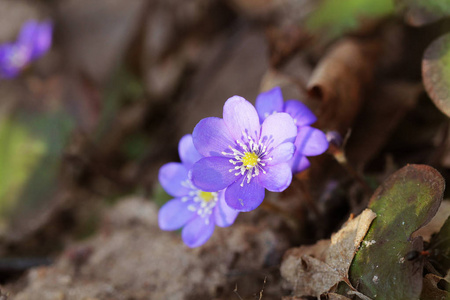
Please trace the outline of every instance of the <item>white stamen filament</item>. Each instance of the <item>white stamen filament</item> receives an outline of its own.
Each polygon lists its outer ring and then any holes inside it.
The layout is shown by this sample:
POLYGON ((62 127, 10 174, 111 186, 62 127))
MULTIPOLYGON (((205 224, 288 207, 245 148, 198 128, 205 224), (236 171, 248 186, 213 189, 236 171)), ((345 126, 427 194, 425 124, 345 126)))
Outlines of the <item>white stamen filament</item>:
POLYGON ((242 150, 238 150, 237 147, 228 146, 232 152, 222 152, 223 155, 233 157, 228 161, 235 166, 228 171, 233 172, 235 176, 244 176, 240 186, 243 187, 245 180, 249 185, 251 179, 259 175, 261 173, 266 174, 264 167, 266 166, 266 162, 272 160, 272 157, 268 157, 268 148, 266 144, 271 143, 267 139, 265 144, 261 140, 257 142, 250 136, 243 131, 243 135, 247 143, 241 142, 240 140, 236 140, 236 146, 238 145, 242 150))
POLYGON ((217 203, 218 199, 218 192, 204 192, 195 187, 189 179, 188 179, 180 183, 182 186, 190 189, 189 194, 181 198, 181 202, 186 202, 190 200, 194 200, 192 204, 188 205, 188 210, 195 212, 201 217, 204 218, 206 224, 209 224, 209 217, 213 211, 213 210, 217 203), (205 199, 206 195, 209 199, 205 199))

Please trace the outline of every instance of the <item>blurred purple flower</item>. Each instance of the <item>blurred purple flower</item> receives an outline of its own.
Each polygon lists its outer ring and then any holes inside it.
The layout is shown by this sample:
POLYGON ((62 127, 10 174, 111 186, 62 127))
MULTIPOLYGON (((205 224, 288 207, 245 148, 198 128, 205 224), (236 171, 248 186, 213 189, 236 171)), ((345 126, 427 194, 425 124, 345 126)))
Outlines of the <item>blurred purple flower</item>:
POLYGON ((226 205, 224 197, 224 191, 205 192, 194 186, 189 178, 189 171, 194 163, 202 157, 194 147, 192 140, 192 135, 186 135, 179 141, 179 153, 182 163, 169 163, 162 166, 159 172, 159 180, 166 192, 175 198, 168 202, 160 209, 158 219, 159 225, 162 230, 176 230, 182 228, 182 238, 185 244, 191 247, 197 247, 203 244, 209 239, 213 232, 216 225, 222 227, 230 226, 238 215, 237 211, 233 210, 226 205))
POLYGON ((51 48, 53 27, 51 21, 37 22, 32 20, 25 23, 22 28, 16 41, 12 43, 7 43, 0 45, 0 78, 14 78, 27 66, 33 61, 44 55, 51 48))
POLYGON ((192 182, 204 191, 212 191, 225 189, 225 200, 230 207, 239 211, 250 211, 259 206, 264 199, 265 189, 276 192, 281 192, 290 185, 292 178, 291 168, 287 162, 292 158, 295 148, 293 143, 297 134, 297 129, 291 116, 285 113, 270 115, 261 125, 255 107, 243 98, 238 96, 234 96, 226 101, 223 110, 223 119, 211 117, 201 120, 193 130, 193 141, 196 148, 204 157, 194 164, 192 171, 192 182))
POLYGON ((310 163, 306 156, 315 156, 324 153, 328 147, 328 142, 324 133, 321 130, 308 126, 314 123, 317 119, 313 113, 306 105, 299 101, 295 100, 289 100, 284 102, 281 90, 278 86, 268 91, 260 94, 259 94, 256 100, 256 107, 261 123, 273 114, 283 112, 287 113, 293 118, 298 130, 298 133, 295 142, 296 150, 293 157, 289 162, 294 174, 302 171, 306 169, 310 166, 310 163))

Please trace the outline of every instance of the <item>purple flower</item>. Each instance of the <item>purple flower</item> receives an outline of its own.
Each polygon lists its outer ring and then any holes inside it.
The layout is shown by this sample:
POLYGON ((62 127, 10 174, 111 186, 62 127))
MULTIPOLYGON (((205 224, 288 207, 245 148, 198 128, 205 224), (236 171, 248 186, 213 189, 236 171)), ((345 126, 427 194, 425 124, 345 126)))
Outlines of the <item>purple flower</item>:
POLYGON ((230 207, 239 211, 250 211, 259 206, 264 199, 265 189, 276 192, 282 191, 290 185, 292 178, 292 173, 288 161, 292 158, 295 148, 293 143, 297 134, 297 129, 291 116, 285 113, 274 114, 266 118, 261 126, 256 110, 253 105, 240 96, 234 96, 226 101, 223 110, 223 119, 211 117, 201 120, 196 126, 193 132, 193 141, 196 148, 204 157, 194 164, 192 171, 192 182, 204 191, 213 191, 225 189, 225 200, 230 207))
POLYGON ((289 100, 284 102, 281 90, 278 86, 268 91, 260 94, 259 95, 256 100, 256 107, 261 123, 274 113, 286 112, 293 118, 298 129, 298 133, 295 142, 296 150, 293 157, 289 162, 294 174, 307 169, 310 165, 310 163, 306 156, 315 156, 324 153, 328 147, 328 142, 324 133, 318 129, 309 126, 317 120, 316 116, 311 111, 308 107, 301 102, 296 100, 289 100))
POLYGON ((232 224, 239 213, 233 210, 226 205, 224 198, 224 191, 214 191, 206 192, 199 189, 194 185, 189 178, 189 171, 194 163, 202 157, 194 147, 192 140, 192 135, 186 135, 179 141, 179 153, 182 163, 169 163, 161 167, 159 174, 159 180, 166 192, 175 198, 168 202, 160 209, 158 219, 159 225, 162 230, 176 230, 183 227, 182 236, 184 243, 190 247, 196 247, 205 243, 213 233, 215 226, 225 227, 232 224))
POLYGON ((52 40, 52 25, 50 21, 46 21, 39 23, 35 21, 28 21, 23 25, 16 42, 11 43, 7 43, 0 45, 0 78, 14 78, 27 66, 34 60, 39 58, 49 50, 52 40))

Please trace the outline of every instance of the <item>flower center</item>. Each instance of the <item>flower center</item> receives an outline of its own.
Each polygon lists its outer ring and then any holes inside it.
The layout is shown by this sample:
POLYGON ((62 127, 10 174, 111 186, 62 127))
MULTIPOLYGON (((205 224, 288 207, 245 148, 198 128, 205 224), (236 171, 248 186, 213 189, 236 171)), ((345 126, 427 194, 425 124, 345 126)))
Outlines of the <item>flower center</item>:
POLYGON ((221 152, 225 156, 233 157, 228 161, 235 166, 228 170, 235 173, 236 176, 244 176, 244 177, 240 185, 243 186, 245 181, 249 184, 252 178, 258 176, 261 172, 265 174, 266 172, 264 169, 266 162, 273 159, 267 155, 269 152, 264 142, 256 141, 251 137, 245 133, 242 133, 247 141, 246 143, 236 140, 235 147, 229 146, 232 152, 221 152))
POLYGON ((209 224, 210 220, 209 216, 210 216, 213 210, 217 203, 218 199, 218 192, 207 192, 197 189, 192 183, 189 179, 183 181, 182 185, 190 189, 189 194, 181 198, 182 202, 191 201, 193 202, 188 206, 189 210, 197 213, 200 217, 204 218, 206 224, 209 224))
POLYGON ((250 169, 256 166, 258 162, 258 156, 256 153, 252 152, 246 152, 242 158, 242 162, 244 166, 248 169, 250 169))
MULTIPOLYGON (((214 199, 214 196, 212 192, 208 192, 200 191, 198 194, 198 195, 201 199, 202 200, 204 201, 202 202, 209 202, 214 199)), ((215 192, 214 194, 216 194, 215 192)))

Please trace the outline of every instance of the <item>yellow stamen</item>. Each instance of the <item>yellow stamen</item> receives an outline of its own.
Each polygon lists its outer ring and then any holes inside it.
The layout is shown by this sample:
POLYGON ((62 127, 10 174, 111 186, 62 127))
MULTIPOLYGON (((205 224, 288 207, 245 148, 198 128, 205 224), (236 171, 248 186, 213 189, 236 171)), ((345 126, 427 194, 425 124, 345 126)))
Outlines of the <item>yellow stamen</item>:
POLYGON ((214 199, 214 197, 213 193, 209 192, 200 191, 199 196, 204 202, 208 202, 214 199))
POLYGON ((258 155, 252 152, 246 152, 242 158, 242 162, 244 166, 248 169, 250 169, 256 166, 258 162, 258 155))

